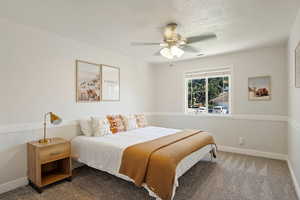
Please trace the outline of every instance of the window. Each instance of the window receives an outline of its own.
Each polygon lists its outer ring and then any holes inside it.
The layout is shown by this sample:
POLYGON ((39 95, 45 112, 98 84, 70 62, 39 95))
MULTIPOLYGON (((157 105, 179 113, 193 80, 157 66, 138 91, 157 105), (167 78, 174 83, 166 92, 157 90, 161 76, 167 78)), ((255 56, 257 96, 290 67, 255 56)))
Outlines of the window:
POLYGON ((231 94, 230 84, 231 72, 230 68, 221 68, 223 69, 204 71, 199 71, 189 72, 185 73, 186 93, 186 109, 185 107, 187 113, 200 113, 223 114, 229 114, 231 108, 230 104, 231 94))

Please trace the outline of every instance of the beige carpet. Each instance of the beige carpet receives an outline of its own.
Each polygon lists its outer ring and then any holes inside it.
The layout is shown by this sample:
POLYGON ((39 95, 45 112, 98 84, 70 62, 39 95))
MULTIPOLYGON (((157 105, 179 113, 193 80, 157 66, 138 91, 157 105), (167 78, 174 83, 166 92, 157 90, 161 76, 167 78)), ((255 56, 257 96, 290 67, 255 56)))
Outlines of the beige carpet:
MULTIPOLYGON (((175 200, 271 200, 297 200, 288 168, 286 162, 281 161, 227 153, 218 152, 218 158, 215 162, 211 162, 207 159, 202 161, 197 164, 182 177, 179 180, 180 186, 177 190, 175 200)), ((127 182, 106 173, 87 167, 82 167, 75 170, 72 182, 63 182, 50 186, 41 194, 36 193, 32 188, 28 186, 0 195, 0 200, 97 200, 138 200, 151 199, 144 189, 135 187, 132 183, 127 182)))

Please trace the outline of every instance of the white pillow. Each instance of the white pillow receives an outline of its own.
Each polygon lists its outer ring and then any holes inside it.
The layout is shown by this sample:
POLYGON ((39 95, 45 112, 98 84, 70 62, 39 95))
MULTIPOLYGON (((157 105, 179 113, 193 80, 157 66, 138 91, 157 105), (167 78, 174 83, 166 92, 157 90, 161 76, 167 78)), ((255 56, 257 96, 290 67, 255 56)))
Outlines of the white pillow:
POLYGON ((86 136, 91 136, 93 135, 92 122, 91 118, 83 118, 85 119, 81 119, 80 122, 80 128, 82 133, 86 136))
POLYGON ((145 114, 137 114, 135 115, 136 119, 138 128, 142 128, 146 127, 148 123, 147 124, 147 120, 145 114))
POLYGON ((110 125, 108 120, 106 118, 100 117, 102 118, 96 117, 92 117, 92 123, 93 131, 93 135, 96 137, 108 135, 111 135, 112 133, 110 129, 110 125))
POLYGON ((138 128, 136 119, 135 115, 122 115, 123 122, 126 130, 132 130, 138 128))

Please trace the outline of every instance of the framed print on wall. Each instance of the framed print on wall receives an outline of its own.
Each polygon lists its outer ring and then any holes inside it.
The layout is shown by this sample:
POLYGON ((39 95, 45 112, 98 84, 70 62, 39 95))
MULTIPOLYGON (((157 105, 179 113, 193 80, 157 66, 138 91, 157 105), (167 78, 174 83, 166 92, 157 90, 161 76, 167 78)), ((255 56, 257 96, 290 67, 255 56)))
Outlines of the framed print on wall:
POLYGON ((268 101, 266 100, 271 100, 271 77, 269 76, 259 76, 257 77, 252 77, 248 78, 248 94, 249 100, 255 100, 253 101, 261 100, 268 101))
POLYGON ((84 61, 78 60, 76 60, 76 101, 79 102, 100 102, 101 100, 101 65, 84 61))
POLYGON ((295 50, 295 86, 296 88, 300 88, 300 42, 299 42, 295 50))
POLYGON ((120 101, 120 69, 117 67, 110 66, 106 65, 102 65, 102 101, 120 101))

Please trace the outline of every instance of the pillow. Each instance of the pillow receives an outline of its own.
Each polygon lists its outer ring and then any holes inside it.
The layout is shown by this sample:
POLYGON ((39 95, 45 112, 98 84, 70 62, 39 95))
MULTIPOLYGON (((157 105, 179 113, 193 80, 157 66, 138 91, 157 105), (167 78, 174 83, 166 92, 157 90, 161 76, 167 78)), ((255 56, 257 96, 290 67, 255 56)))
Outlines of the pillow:
POLYGON ((122 115, 122 119, 126 130, 130 130, 138 128, 136 119, 135 115, 122 115))
POLYGON ((83 120, 82 118, 79 122, 81 131, 85 136, 91 136, 93 135, 92 122, 91 118, 85 118, 83 120))
POLYGON ((146 118, 144 114, 138 114, 136 115, 135 115, 137 123, 138 128, 142 128, 147 126, 147 122, 146 118))
POLYGON ((106 118, 92 117, 92 121, 93 135, 96 137, 108 135, 112 134, 111 133, 110 126, 108 120, 106 118))
POLYGON ((110 124, 110 129, 113 134, 124 131, 126 130, 124 125, 123 122, 121 115, 108 115, 107 118, 110 124))

